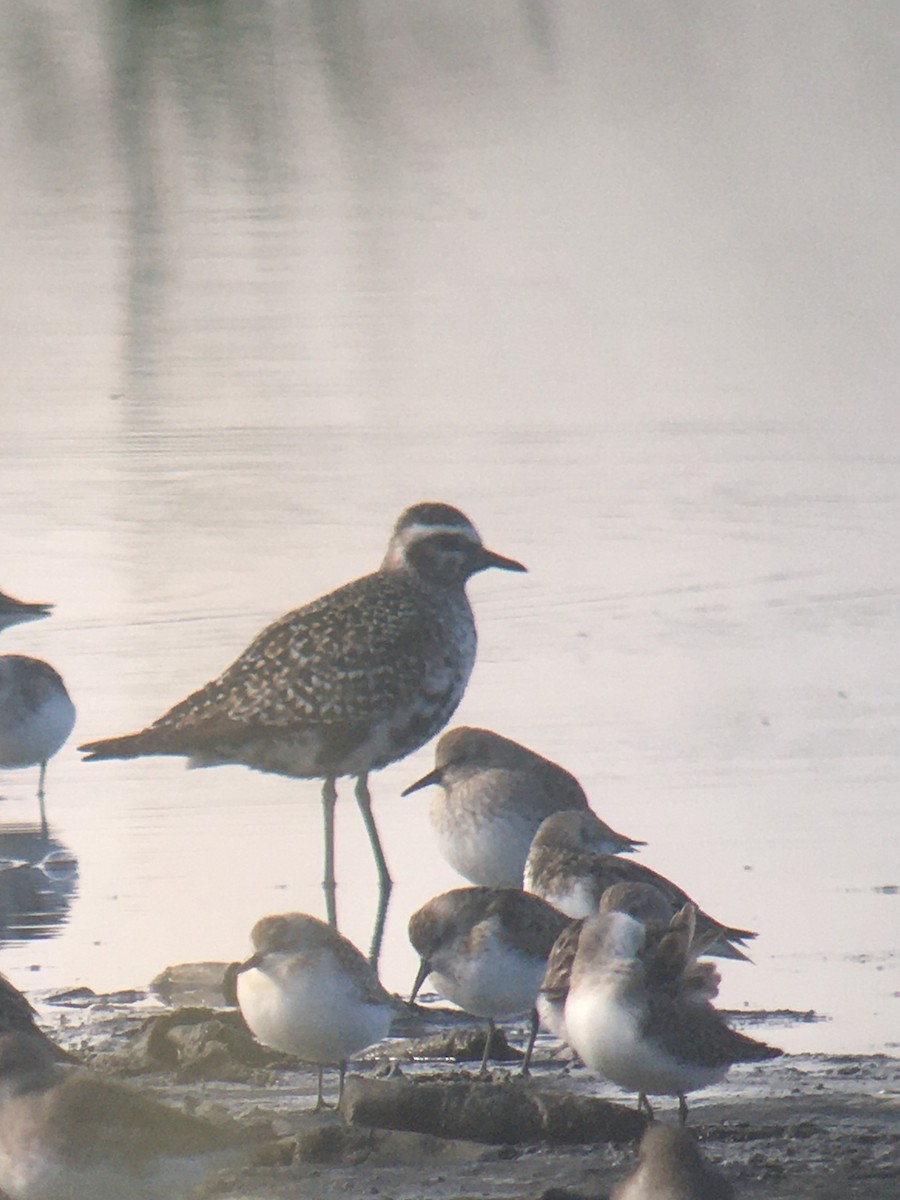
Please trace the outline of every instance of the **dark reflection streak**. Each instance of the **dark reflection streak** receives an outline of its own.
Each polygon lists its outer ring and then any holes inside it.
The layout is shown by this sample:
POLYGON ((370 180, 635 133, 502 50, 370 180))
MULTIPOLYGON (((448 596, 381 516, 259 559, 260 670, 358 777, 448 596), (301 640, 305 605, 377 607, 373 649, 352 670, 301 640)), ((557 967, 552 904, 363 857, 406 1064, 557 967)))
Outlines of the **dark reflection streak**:
POLYGON ((0 828, 0 944, 54 937, 66 922, 72 902, 77 895, 78 879, 77 860, 67 848, 40 826, 18 825, 0 828))
POLYGON ((533 46, 547 74, 556 74, 558 69, 558 50, 559 42, 558 29, 559 11, 545 0, 522 0, 519 10, 526 33, 533 46))

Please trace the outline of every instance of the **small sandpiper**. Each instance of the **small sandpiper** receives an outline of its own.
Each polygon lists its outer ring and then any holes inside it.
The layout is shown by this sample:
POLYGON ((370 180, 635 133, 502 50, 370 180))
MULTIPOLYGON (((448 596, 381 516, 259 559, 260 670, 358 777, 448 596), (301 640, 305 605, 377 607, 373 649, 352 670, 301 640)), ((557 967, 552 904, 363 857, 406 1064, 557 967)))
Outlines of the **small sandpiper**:
POLYGON ((266 916, 256 923, 250 935, 255 952, 235 969, 237 1000, 246 1023, 260 1043, 318 1066, 317 1111, 323 1108, 323 1071, 326 1066, 338 1067, 342 1094, 347 1058, 387 1037, 397 1002, 384 990, 372 966, 353 944, 324 922, 303 913, 266 916))
POLYGON ((74 727, 76 711, 62 678, 52 666, 41 659, 16 654, 0 655, 0 768, 12 769, 39 766, 38 796, 42 829, 46 837, 48 832, 45 807, 45 782, 47 763, 63 746, 74 727))
MULTIPOLYGON (((575 919, 563 931, 552 948, 536 1002, 536 1007, 541 1024, 562 1042, 569 1042, 565 1021, 565 1004, 568 996, 572 967, 585 919, 575 919)), ((666 897, 654 886, 641 883, 620 883, 612 886, 603 893, 599 908, 600 912, 620 911, 656 928, 667 925, 671 918, 670 906, 666 897)), ((710 978, 712 989, 707 995, 711 1000, 718 992, 719 976, 711 964, 702 964, 705 976, 710 978)))
MULTIPOLYGON (((434 769, 402 792, 405 796, 434 783, 440 787, 431 804, 430 816, 442 855, 463 877, 478 885, 498 887, 521 887, 525 863, 532 840, 545 817, 563 810, 590 813, 587 797, 577 779, 562 766, 495 732, 482 728, 458 727, 444 733, 436 745, 434 769)), ((605 853, 628 853, 645 844, 618 833, 592 814, 605 853)))
POLYGON ((53 608, 53 604, 21 601, 0 591, 0 630, 4 629, 15 624, 26 622, 49 616, 53 608))
POLYGON ((538 1026, 535 1002, 551 949, 568 922, 563 915, 544 902, 517 889, 472 887, 455 889, 432 898, 409 919, 409 939, 422 960, 410 997, 412 1003, 428 975, 439 993, 471 1015, 488 1019, 489 1029, 479 1075, 486 1075, 495 1020, 530 1014, 531 1032, 521 1071, 527 1075, 538 1026))
POLYGON ((54 1062, 46 1047, 21 1032, 0 1035, 0 1186, 14 1200, 157 1200, 178 1200, 189 1195, 205 1178, 247 1152, 245 1135, 235 1128, 214 1125, 166 1105, 134 1089, 84 1069, 54 1062))
MULTIPOLYGON (((597 833, 591 813, 564 812, 552 815, 542 823, 529 850, 524 873, 524 886, 573 918, 584 918, 598 911, 601 898, 607 888, 619 882, 645 883, 654 886, 669 899, 671 917, 687 903, 694 903, 682 889, 647 866, 595 849, 602 841, 602 832, 597 833)), ((705 952, 720 957, 748 960, 742 945, 757 935, 753 931, 724 925, 698 908, 697 922, 701 931, 716 934, 705 952)))
POLYGON ((646 1131, 641 1141, 638 1166, 632 1174, 613 1188, 610 1200, 733 1200, 734 1190, 728 1180, 705 1158, 691 1133, 685 1128, 654 1122, 646 1131))
POLYGON ((470 519, 447 504, 426 502, 409 507, 398 519, 380 569, 280 618, 263 631, 228 669, 139 732, 87 743, 88 760, 156 755, 186 756, 191 767, 236 763, 290 777, 323 779, 326 904, 330 923, 336 926, 334 862, 334 810, 338 777, 356 776, 356 796, 373 850, 383 894, 390 890, 391 881, 371 809, 367 774, 409 754, 429 740, 446 724, 462 698, 476 658, 476 629, 465 586, 471 576, 489 567, 524 572, 520 563, 486 549, 470 519))
POLYGON ((565 1005, 565 1024, 569 1043, 588 1068, 626 1089, 638 1092, 639 1106, 652 1115, 648 1096, 658 1094, 678 1096, 681 1124, 687 1119, 686 1094, 720 1081, 735 1062, 758 1062, 778 1056, 782 1051, 733 1031, 707 999, 708 992, 696 986, 696 956, 705 950, 705 936, 697 933, 695 907, 688 903, 664 929, 655 929, 620 911, 599 913, 585 921, 578 938, 565 1005))

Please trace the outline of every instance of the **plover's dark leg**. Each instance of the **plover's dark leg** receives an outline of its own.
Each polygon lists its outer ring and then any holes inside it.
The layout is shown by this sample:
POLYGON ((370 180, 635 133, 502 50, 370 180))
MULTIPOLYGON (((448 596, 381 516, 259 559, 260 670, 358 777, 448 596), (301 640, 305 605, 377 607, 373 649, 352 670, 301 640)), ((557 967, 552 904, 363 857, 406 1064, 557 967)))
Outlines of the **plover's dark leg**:
POLYGON ((521 1069, 521 1074, 527 1077, 530 1073, 530 1064, 535 1043, 539 1027, 539 1017, 537 1009, 532 1009, 530 1016, 530 1030, 529 1037, 521 1069))
POLYGON ((356 797, 375 859, 380 886, 390 892, 392 882, 384 855, 371 808, 371 798, 368 787, 367 774, 363 774, 357 777, 355 791, 356 797))
POLYGON ((495 1027, 494 1022, 492 1018, 488 1018, 488 1030, 485 1042, 485 1047, 479 1073, 480 1078, 485 1078, 488 1073, 488 1064, 495 1027))
POLYGON ((638 1095, 638 1103, 637 1108, 638 1112, 645 1112, 650 1120, 654 1120, 654 1112, 647 1095, 642 1090, 638 1095))
POLYGON ((47 764, 45 759, 40 765, 38 793, 39 811, 41 827, 41 836, 45 841, 49 835, 49 830, 46 816, 45 801, 45 777, 47 764))
POLYGON ((325 778, 322 792, 324 827, 324 873, 323 888, 325 895, 327 922, 337 930, 336 897, 336 886, 334 862, 334 843, 335 839, 334 816, 337 797, 335 778, 325 778))
POLYGON ((685 1094, 681 1093, 679 1096, 679 1121, 681 1126, 685 1126, 687 1121, 688 1113, 688 1106, 685 1094))
POLYGON ((338 1064, 339 1076, 338 1107, 340 1104, 343 1096, 347 1065, 346 1061, 343 1061, 338 1064))
POLYGON ((376 863, 379 883, 379 901, 369 954, 370 963, 376 965, 379 958, 389 900, 392 887, 392 882, 384 855, 371 807, 371 798, 367 781, 367 775, 363 774, 356 778, 355 793, 376 863))

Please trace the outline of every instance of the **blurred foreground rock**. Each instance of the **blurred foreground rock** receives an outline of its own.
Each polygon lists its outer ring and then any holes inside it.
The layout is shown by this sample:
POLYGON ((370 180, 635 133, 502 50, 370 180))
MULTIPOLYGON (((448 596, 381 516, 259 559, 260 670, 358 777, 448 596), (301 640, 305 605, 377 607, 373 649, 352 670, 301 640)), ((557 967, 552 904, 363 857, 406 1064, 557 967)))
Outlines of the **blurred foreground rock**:
POLYGON ((601 1099, 536 1088, 532 1081, 509 1077, 501 1081, 429 1079, 411 1080, 405 1078, 375 1079, 354 1075, 347 1078, 340 1110, 349 1124, 415 1132, 453 1139, 510 1145, 543 1141, 553 1144, 606 1143, 622 1144, 638 1139, 646 1126, 646 1119, 638 1112, 601 1099))

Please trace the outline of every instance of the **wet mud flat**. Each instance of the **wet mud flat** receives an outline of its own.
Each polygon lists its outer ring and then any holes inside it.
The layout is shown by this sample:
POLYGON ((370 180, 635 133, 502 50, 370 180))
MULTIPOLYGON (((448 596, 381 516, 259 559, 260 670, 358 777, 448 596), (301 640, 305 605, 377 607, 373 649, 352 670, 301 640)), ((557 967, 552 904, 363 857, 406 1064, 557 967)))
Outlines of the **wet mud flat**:
MULTIPOLYGON (((389 1200, 459 1200, 470 1197, 539 1200, 602 1200, 633 1167, 644 1118, 637 1114, 633 1099, 565 1057, 554 1040, 540 1038, 531 1079, 521 1079, 517 1067, 518 1052, 501 1037, 494 1048, 507 1062, 495 1063, 488 1081, 475 1078, 485 1033, 467 1018, 447 1010, 399 1011, 389 1040, 353 1063, 340 1111, 314 1112, 316 1072, 254 1044, 236 1011, 194 1002, 161 1010, 139 992, 107 998, 74 993, 41 1010, 57 1012, 59 1038, 95 1069, 114 1074, 200 1115, 234 1121, 257 1134, 244 1165, 208 1181, 201 1195, 239 1200, 317 1200, 336 1195, 389 1200)), ((726 1083, 692 1098, 690 1124, 705 1154, 732 1181, 738 1196, 786 1200, 895 1200, 900 1193, 900 1060, 890 1057, 796 1055, 733 1070, 726 1083)), ((677 1104, 661 1098, 656 1108, 659 1120, 677 1121, 677 1104)), ((336 1096, 336 1073, 326 1074, 326 1096, 336 1096)))

